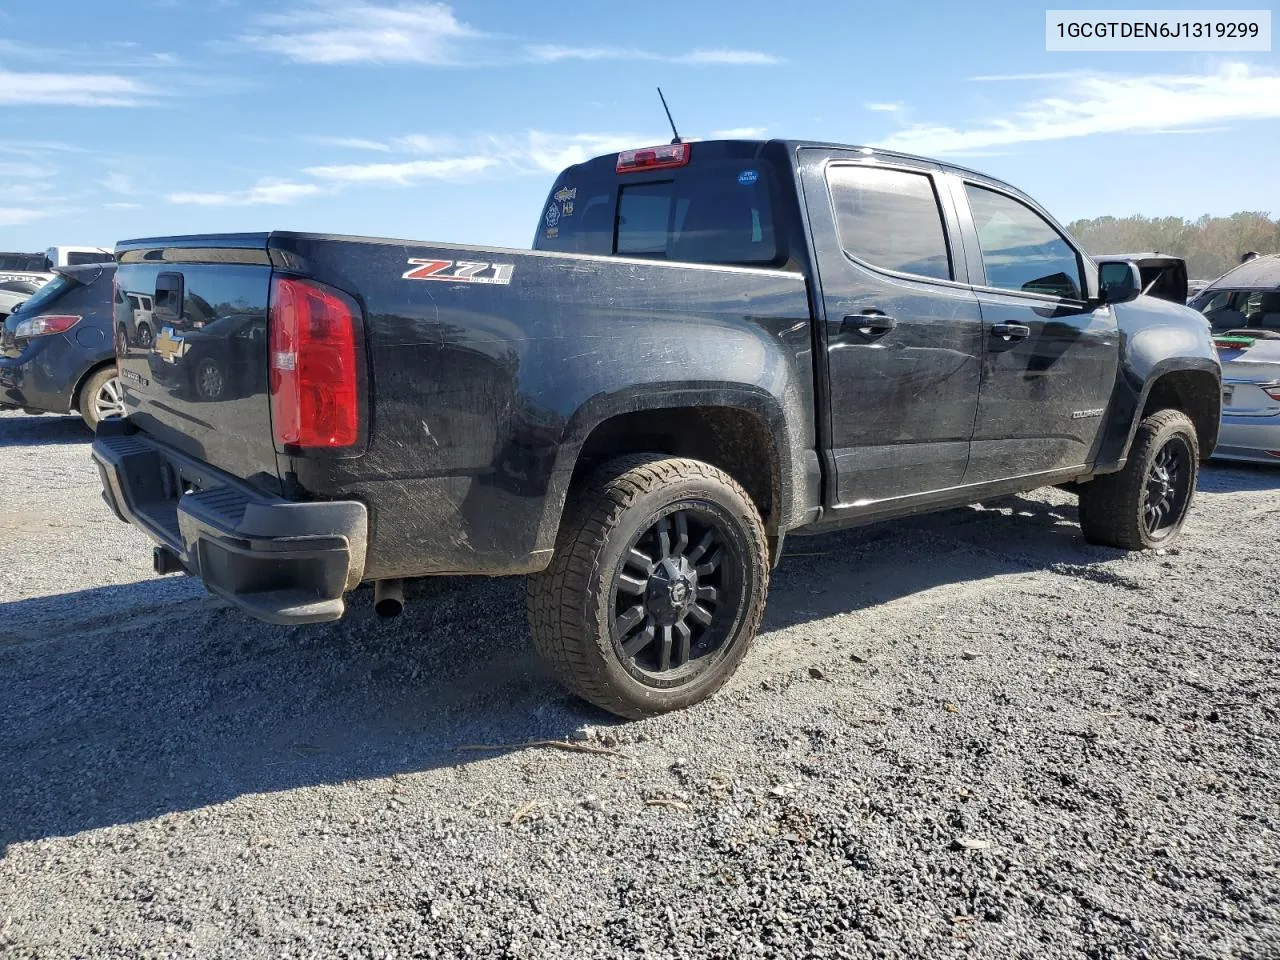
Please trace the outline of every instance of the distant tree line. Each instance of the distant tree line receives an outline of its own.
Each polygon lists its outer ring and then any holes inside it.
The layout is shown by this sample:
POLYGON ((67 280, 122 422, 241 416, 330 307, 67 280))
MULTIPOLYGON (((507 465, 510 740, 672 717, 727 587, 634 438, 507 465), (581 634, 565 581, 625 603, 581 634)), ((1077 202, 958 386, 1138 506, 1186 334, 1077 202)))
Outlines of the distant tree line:
POLYGON ((1123 218, 1105 217, 1078 220, 1068 225, 1068 229, 1091 254, 1158 252, 1181 257, 1187 261, 1190 279, 1213 279, 1238 264, 1242 255, 1250 250, 1262 254, 1280 252, 1280 219, 1272 219, 1267 212, 1239 212, 1225 217, 1203 216, 1194 221, 1173 217, 1150 218, 1138 215, 1123 218))

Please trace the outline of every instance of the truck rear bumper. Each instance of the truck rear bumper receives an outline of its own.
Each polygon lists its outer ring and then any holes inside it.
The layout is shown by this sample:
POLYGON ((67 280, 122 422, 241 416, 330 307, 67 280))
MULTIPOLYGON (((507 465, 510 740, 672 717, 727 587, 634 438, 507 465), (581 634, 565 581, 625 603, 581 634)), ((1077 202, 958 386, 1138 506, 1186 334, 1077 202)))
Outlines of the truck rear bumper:
POLYGON ((91 449, 102 480, 104 499, 119 519, 140 527, 161 546, 174 553, 188 572, 200 578, 210 592, 229 601, 256 618, 279 624, 303 624, 338 619, 344 612, 343 594, 360 583, 364 568, 369 518, 364 504, 351 501, 295 502, 265 495, 248 484, 132 431, 127 421, 103 421, 91 449))

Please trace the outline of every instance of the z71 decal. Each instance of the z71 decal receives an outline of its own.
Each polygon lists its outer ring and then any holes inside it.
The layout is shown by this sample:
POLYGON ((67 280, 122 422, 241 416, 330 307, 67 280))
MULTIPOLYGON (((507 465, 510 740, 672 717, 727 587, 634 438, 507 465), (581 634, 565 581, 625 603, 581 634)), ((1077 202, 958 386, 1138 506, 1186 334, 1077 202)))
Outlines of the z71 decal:
POLYGON ((402 274, 402 279, 493 284, 506 285, 510 283, 514 265, 464 261, 447 261, 411 258, 407 261, 412 267, 402 274))

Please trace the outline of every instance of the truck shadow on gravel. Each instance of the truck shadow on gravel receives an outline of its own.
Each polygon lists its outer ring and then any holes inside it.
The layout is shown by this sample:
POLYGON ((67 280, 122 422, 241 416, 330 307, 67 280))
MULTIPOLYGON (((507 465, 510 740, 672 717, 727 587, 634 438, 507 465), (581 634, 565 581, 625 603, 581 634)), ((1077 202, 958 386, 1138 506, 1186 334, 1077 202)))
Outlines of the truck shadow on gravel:
MULTIPOLYGON (((0 604, 0 851, 12 843, 124 824, 264 793, 451 767, 464 778, 471 764, 531 739, 566 738, 584 724, 607 725, 618 721, 563 693, 528 648, 521 579, 440 579, 411 584, 405 615, 388 623, 373 615, 370 590, 359 590, 344 621, 291 630, 259 623, 204 595, 198 585, 180 577, 0 604)), ((758 671, 787 671, 785 628, 837 614, 874 615, 878 606, 925 590, 1008 574, 1105 561, 1124 554, 1084 545, 1075 522, 1074 498, 1056 494, 1050 500, 1020 498, 817 537, 788 539, 786 561, 776 570, 764 628, 752 656, 758 671)))
POLYGON ((4 425, 0 433, 0 448, 32 447, 90 443, 94 439, 79 416, 35 415, 11 414, 0 414, 0 424, 4 425))
POLYGON ((1210 466, 1202 468, 1198 488, 1200 492, 1223 493, 1274 490, 1280 487, 1280 460, 1276 465, 1236 462, 1214 461, 1210 466))

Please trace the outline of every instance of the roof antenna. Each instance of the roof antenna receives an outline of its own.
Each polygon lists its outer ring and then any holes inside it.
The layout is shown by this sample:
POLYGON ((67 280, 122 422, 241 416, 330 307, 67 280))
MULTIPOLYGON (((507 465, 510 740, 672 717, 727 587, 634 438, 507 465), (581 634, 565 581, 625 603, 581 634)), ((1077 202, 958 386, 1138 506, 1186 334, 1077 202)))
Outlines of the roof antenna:
POLYGON ((673 132, 672 144, 679 144, 683 142, 676 128, 675 124, 660 87, 657 87, 658 93, 668 120, 673 132))

